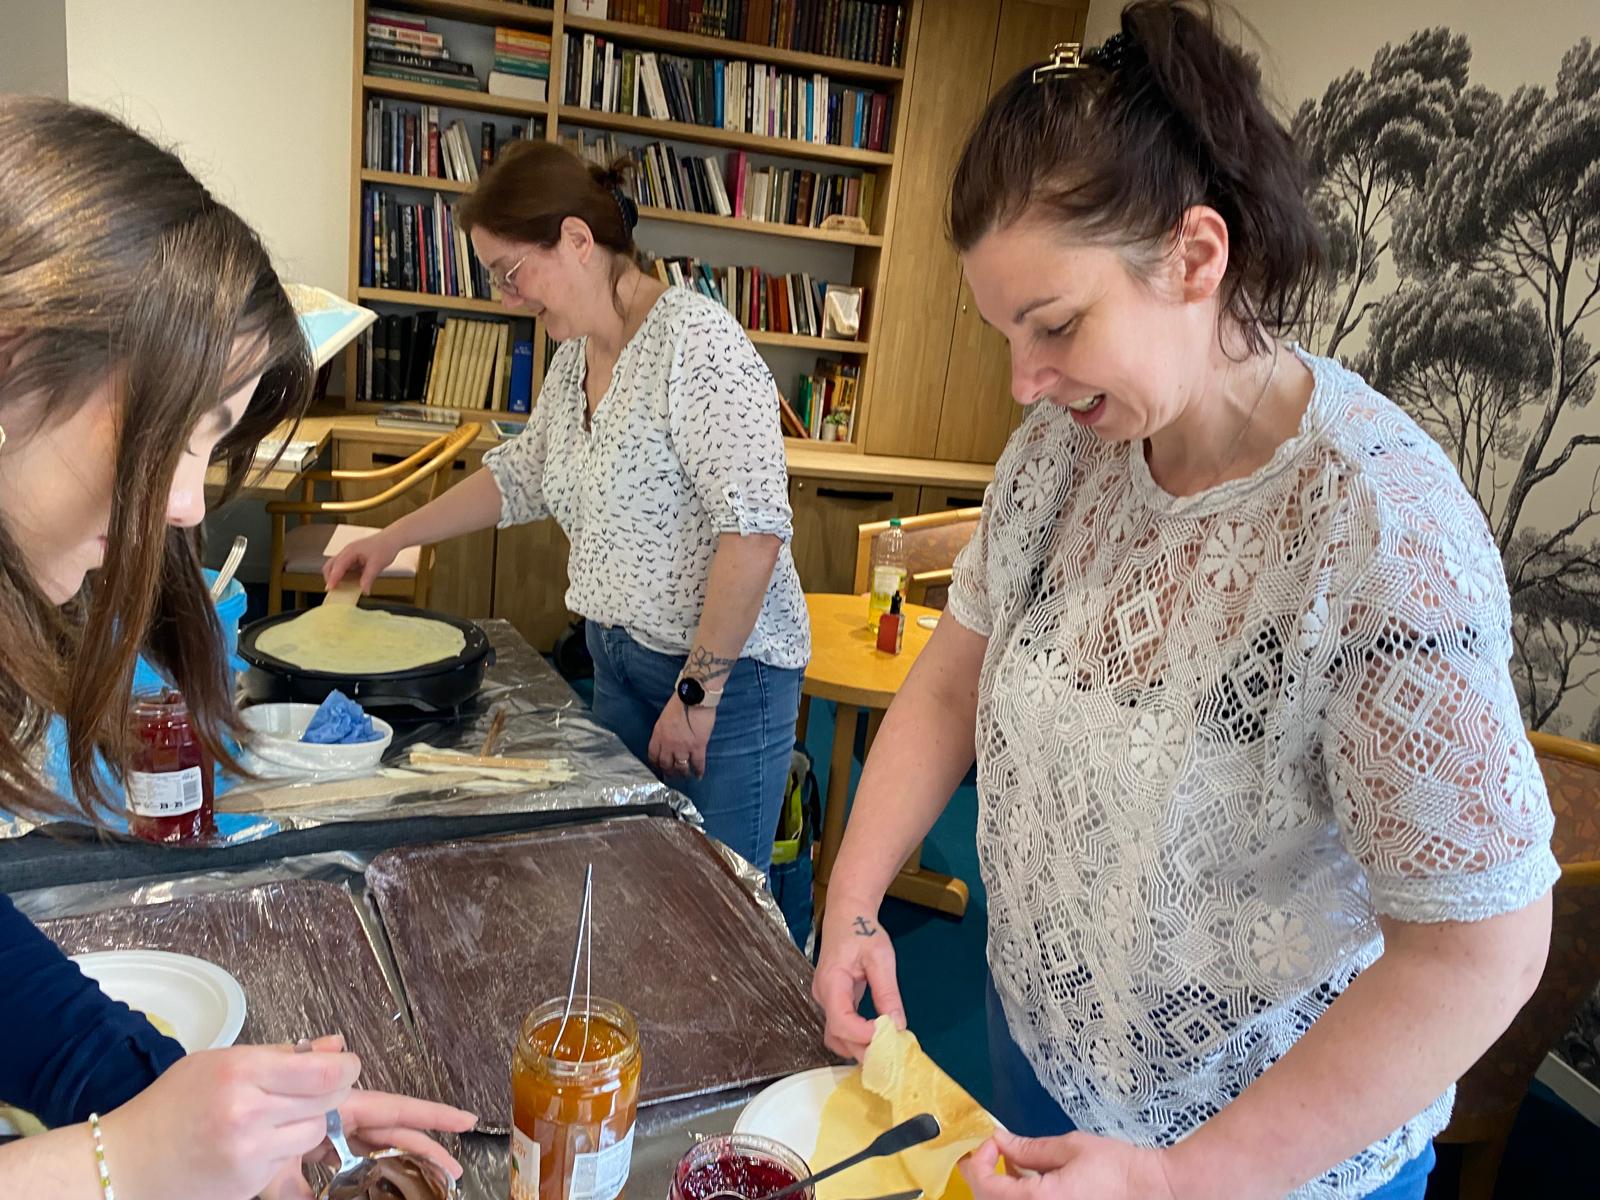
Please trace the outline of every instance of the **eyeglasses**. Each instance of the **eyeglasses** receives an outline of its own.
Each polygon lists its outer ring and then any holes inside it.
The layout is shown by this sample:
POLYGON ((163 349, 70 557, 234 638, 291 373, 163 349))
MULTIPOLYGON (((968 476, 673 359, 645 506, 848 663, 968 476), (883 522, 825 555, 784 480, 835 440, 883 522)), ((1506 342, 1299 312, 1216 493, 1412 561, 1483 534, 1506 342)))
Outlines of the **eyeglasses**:
POLYGON ((503 273, 491 268, 489 272, 490 281, 498 290, 517 293, 517 288, 513 281, 513 277, 529 255, 525 255, 503 273))

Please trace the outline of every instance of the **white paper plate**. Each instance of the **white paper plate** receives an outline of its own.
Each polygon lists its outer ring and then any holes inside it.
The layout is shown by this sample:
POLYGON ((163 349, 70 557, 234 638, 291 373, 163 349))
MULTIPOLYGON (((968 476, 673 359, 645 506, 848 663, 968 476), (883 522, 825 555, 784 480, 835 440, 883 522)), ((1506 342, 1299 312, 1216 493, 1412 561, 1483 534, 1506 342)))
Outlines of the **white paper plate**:
POLYGON ((189 1052, 231 1046, 238 1036, 246 1015, 246 996, 236 979, 221 967, 200 958, 152 949, 92 953, 73 956, 85 974, 96 981, 106 994, 146 1014, 161 1018, 173 1031, 172 1036, 189 1052))
POLYGON ((850 1065, 819 1068, 797 1074, 776 1082, 757 1095, 742 1111, 734 1127, 734 1132, 755 1134, 771 1138, 790 1148, 809 1163, 815 1151, 823 1106, 839 1082, 859 1069, 850 1065))
MULTIPOLYGON (((820 1130, 822 1109, 835 1087, 846 1077, 859 1070, 855 1065, 820 1068, 800 1073, 776 1082, 757 1095, 742 1111, 734 1126, 734 1132, 755 1134, 771 1138, 787 1146, 807 1161, 814 1171, 829 1164, 811 1163, 820 1130)), ((1033 1172, 1015 1172, 1020 1175, 1031 1175, 1033 1172)), ((995 1128, 1004 1130, 998 1121, 995 1128)))

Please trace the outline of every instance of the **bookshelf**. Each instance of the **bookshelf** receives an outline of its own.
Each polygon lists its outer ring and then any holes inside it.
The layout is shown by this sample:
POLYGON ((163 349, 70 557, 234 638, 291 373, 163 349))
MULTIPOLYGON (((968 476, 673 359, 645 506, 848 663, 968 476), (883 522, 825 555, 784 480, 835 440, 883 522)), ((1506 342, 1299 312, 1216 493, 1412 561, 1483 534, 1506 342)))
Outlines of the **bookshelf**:
POLYGON ((790 50, 758 43, 703 36, 616 21, 568 15, 564 26, 571 31, 585 32, 638 44, 693 53, 740 58, 808 71, 821 71, 844 78, 870 82, 898 83, 906 77, 904 69, 790 50))
MULTIPOLYGON (((608 20, 567 12, 567 0, 553 0, 548 8, 501 0, 358 0, 354 6, 353 59, 350 295, 385 314, 425 309, 511 319, 514 339, 532 337, 535 398, 552 350, 541 327, 492 300, 362 284, 363 259, 371 252, 362 224, 371 193, 403 194, 418 205, 457 201, 475 186, 470 182, 373 168, 366 156, 367 109, 371 100, 432 106, 477 128, 479 120, 514 119, 530 125, 527 135, 553 141, 611 136, 625 149, 656 141, 703 153, 742 151, 758 167, 873 177, 871 209, 865 232, 643 205, 636 239, 645 253, 772 270, 766 259, 794 262, 794 255, 816 253, 827 269, 811 272, 833 284, 860 287, 867 293, 862 333, 852 340, 752 329, 746 332, 768 361, 782 394, 797 403, 798 380, 823 361, 841 363, 857 374, 850 440, 790 439, 795 445, 859 454, 871 401, 872 325, 884 285, 897 188, 896 147, 902 145, 923 0, 904 0, 899 66, 688 32, 617 19, 631 10, 628 0, 610 0, 608 20), (762 65, 775 71, 826 77, 829 86, 887 95, 888 117, 880 133, 888 148, 876 150, 608 111, 568 102, 568 34, 604 39, 625 50, 762 65), (441 34, 454 59, 471 63, 481 84, 489 70, 496 26, 549 37, 551 41, 547 100, 541 102, 373 74, 367 63, 367 16, 370 9, 407 14, 441 34), (685 256, 683 238, 696 248, 685 256)), ((347 377, 354 383, 356 351, 351 351, 347 377)), ((797 0, 800 9, 810 11, 812 0, 797 0)))

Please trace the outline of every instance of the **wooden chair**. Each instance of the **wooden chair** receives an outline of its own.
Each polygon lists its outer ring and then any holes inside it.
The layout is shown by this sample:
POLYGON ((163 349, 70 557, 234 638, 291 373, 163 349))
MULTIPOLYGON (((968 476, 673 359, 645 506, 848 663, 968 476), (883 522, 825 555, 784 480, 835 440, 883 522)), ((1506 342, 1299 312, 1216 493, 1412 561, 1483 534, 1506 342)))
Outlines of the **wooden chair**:
MULTIPOLYGON (((954 560, 976 531, 981 508, 974 507, 900 518, 909 576, 905 602, 944 609, 954 560)), ((868 590, 874 541, 891 527, 887 520, 859 525, 854 590, 860 594, 868 590)))
MULTIPOLYGON (((268 614, 281 612, 284 592, 325 592, 322 566, 351 543, 376 532, 373 527, 343 523, 312 522, 312 517, 346 515, 374 510, 420 488, 427 488, 427 501, 437 498, 448 487, 450 466, 481 432, 481 424, 469 423, 432 441, 396 464, 372 470, 334 470, 309 472, 302 476, 302 500, 276 501, 265 505, 272 521, 271 567, 268 614), (360 499, 339 499, 344 483, 388 484, 373 495, 360 499), (313 496, 317 482, 333 483, 334 499, 319 501, 313 496), (286 519, 292 515, 299 519, 292 529, 286 519)), ((435 555, 433 546, 407 548, 382 574, 373 587, 373 596, 400 599, 424 608, 428 600, 435 555)))
POLYGON ((1465 1200, 1488 1200, 1494 1195, 1499 1165, 1523 1098, 1541 1063, 1572 1025, 1579 1008, 1600 982, 1600 746, 1535 732, 1529 736, 1544 775, 1555 815, 1553 849, 1563 871, 1553 891, 1553 925, 1547 968, 1534 994, 1506 1031, 1460 1081, 1451 1123, 1439 1136, 1440 1142, 1463 1144, 1459 1195, 1465 1200))

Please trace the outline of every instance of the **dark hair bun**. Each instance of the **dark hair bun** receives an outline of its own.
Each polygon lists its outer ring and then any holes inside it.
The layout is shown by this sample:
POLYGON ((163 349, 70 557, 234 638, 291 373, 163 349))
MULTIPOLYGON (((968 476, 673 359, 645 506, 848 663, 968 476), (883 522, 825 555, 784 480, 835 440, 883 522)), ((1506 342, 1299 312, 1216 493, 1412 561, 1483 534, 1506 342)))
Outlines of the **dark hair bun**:
POLYGON ((1265 104, 1256 61, 1219 32, 1216 7, 1208 0, 1138 0, 1123 9, 1120 33, 1086 55, 1084 68, 1047 72, 1036 84, 1028 67, 996 93, 967 143, 955 175, 950 212, 951 238, 961 251, 1035 206, 1079 235, 1133 245, 1158 245, 1178 228, 1187 209, 1199 205, 1211 206, 1225 219, 1230 235, 1229 268, 1221 289, 1224 311, 1241 325, 1253 344, 1260 345, 1259 323, 1281 331, 1297 324, 1321 260, 1322 238, 1305 200, 1305 170, 1287 131, 1265 104))

